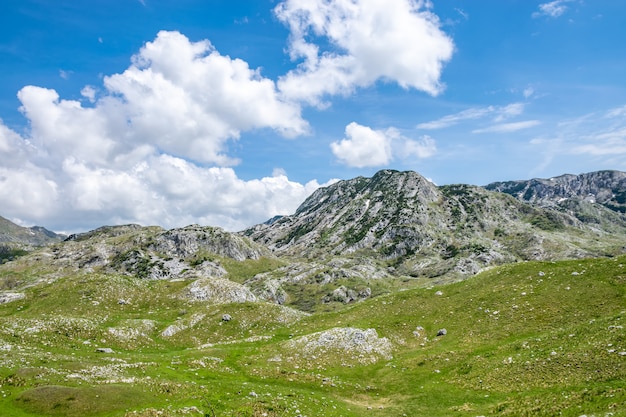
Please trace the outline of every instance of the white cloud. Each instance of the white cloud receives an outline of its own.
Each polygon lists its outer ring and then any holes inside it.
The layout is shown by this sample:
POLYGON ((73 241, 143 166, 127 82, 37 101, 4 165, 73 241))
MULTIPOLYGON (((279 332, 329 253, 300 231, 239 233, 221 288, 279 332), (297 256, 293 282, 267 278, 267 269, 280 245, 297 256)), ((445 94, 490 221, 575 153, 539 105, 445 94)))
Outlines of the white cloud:
POLYGON ((297 69, 280 78, 278 85, 280 90, 286 97, 320 106, 325 104, 322 100, 324 95, 348 94, 358 87, 368 86, 379 80, 392 81, 404 88, 415 88, 436 96, 443 88, 439 79, 444 64, 451 58, 454 47, 452 40, 440 30, 440 21, 429 9, 429 2, 413 0, 286 0, 275 8, 276 17, 290 27, 290 37, 289 52, 293 60, 303 60, 297 69), (324 51, 320 45, 328 43, 330 47, 324 51), (316 38, 322 41, 315 44, 316 38))
POLYGON ((4 153, 7 156, 16 150, 22 141, 21 137, 15 132, 4 125, 0 118, 0 154, 4 153))
POLYGON ((593 162, 593 166, 602 166, 612 169, 626 169, 626 165, 624 155, 626 155, 626 105, 603 112, 586 114, 574 119, 564 120, 557 124, 555 129, 549 134, 533 139, 530 144, 541 149, 540 154, 550 163, 557 162, 562 158, 566 158, 569 162, 573 155, 587 162, 593 162))
POLYGON ((513 103, 498 109, 498 113, 494 119, 494 121, 499 122, 521 114, 523 113, 525 106, 523 103, 513 103))
POLYGON ((331 149, 334 155, 346 165, 359 168, 380 166, 388 164, 392 158, 391 142, 395 132, 393 131, 386 131, 374 130, 368 127, 352 122, 346 127, 345 132, 346 137, 340 141, 331 143, 331 149))
POLYGON ((454 125, 461 121, 466 120, 478 119, 493 112, 495 107, 490 106, 485 108, 471 108, 452 115, 447 115, 439 119, 432 121, 418 124, 416 128, 423 129, 432 130, 446 128, 454 125))
POLYGON ((528 98, 527 99, 534 95, 535 91, 534 88, 530 86, 523 90, 523 94, 524 98, 528 98))
POLYGON ((376 130, 351 122, 345 129, 345 138, 340 141, 333 142, 330 146, 333 153, 343 164, 353 167, 361 168, 366 167, 379 167, 388 164, 396 158, 406 158, 410 157, 427 158, 435 154, 436 146, 434 139, 426 135, 418 140, 410 139, 401 135, 397 129, 391 128, 384 130, 376 130))
POLYGON ((537 120, 529 120, 527 121, 515 122, 509 123, 505 123, 493 125, 485 128, 477 129, 473 130, 472 133, 509 133, 533 127, 542 123, 537 120))
POLYGON ((421 159, 430 157, 434 155, 437 150, 435 140, 431 137, 427 135, 423 135, 419 140, 406 140, 403 145, 403 155, 406 157, 404 158, 413 156, 421 159))
POLYGON ((265 128, 289 137, 308 133, 308 123, 301 118, 300 105, 282 100, 273 81, 264 77, 241 60, 220 55, 208 41, 191 42, 179 32, 160 32, 154 41, 148 43, 133 57, 131 66, 125 72, 105 77, 103 90, 88 85, 81 90, 84 101, 62 99, 55 90, 28 85, 19 91, 20 109, 29 122, 29 131, 22 136, 0 122, 0 210, 2 215, 29 224, 40 224, 57 230, 78 231, 107 224, 136 223, 173 227, 196 223, 219 226, 235 230, 261 222, 275 215, 292 213, 302 201, 320 185, 315 181, 304 184, 291 181, 279 170, 271 177, 247 181, 238 178, 233 169, 219 166, 237 162, 224 152, 227 142, 238 138, 241 132, 265 128))
POLYGON ((86 98, 87 98, 90 103, 94 103, 95 101, 96 94, 96 90, 94 87, 90 86, 85 86, 81 91, 81 95, 86 98))
POLYGON ((145 144, 149 144, 162 152, 201 162, 228 165, 238 162, 223 153, 225 142, 238 138, 241 132, 261 128, 271 128, 288 137, 307 133, 308 125, 301 117, 299 106, 285 102, 278 97, 274 82, 261 76, 258 70, 251 70, 244 61, 221 56, 207 40, 194 43, 178 32, 160 32, 155 40, 147 43, 133 59, 133 64, 123 73, 105 77, 104 82, 108 93, 96 100, 94 87, 86 86, 81 93, 90 101, 94 101, 93 107, 83 107, 79 101, 61 100, 56 91, 32 86, 25 87, 17 94, 22 103, 21 109, 30 121, 33 141, 41 146, 45 140, 49 152, 61 155, 72 155, 81 160, 102 165, 109 164, 114 156, 145 144))
MULTIPOLYGON (((176 157, 140 149, 120 156, 125 162, 105 167, 71 157, 56 160, 61 166, 45 169, 23 158, 12 166, 3 163, 0 169, 0 196, 2 215, 29 224, 42 224, 57 230, 67 230, 68 224, 75 231, 109 224, 137 223, 146 225, 155 224, 165 227, 176 227, 194 223, 219 226, 232 230, 237 230, 266 220, 278 214, 291 214, 305 198, 322 185, 315 181, 302 184, 290 180, 278 169, 273 176, 247 181, 238 178, 233 169, 221 167, 206 168, 176 157)), ((10 143, 6 140, 8 128, 0 124, 1 142, 19 152, 13 136, 10 143)), ((31 161, 37 161, 41 149, 27 148, 31 161)))
POLYGON ((477 108, 473 108, 467 109, 455 114, 447 115, 435 120, 418 124, 416 127, 419 129, 432 130, 447 128, 457 124, 462 121, 480 119, 494 115, 494 121, 498 122, 522 114, 525 107, 524 103, 513 103, 505 106, 492 106, 477 108))
POLYGON ((220 164, 231 164, 235 162, 222 153, 225 141, 238 138, 241 132, 259 128, 271 128, 290 138, 307 132, 308 124, 301 118, 299 106, 279 99, 273 80, 262 77, 259 70, 252 70, 245 61, 220 55, 208 40, 192 43, 181 33, 161 31, 153 42, 148 42, 133 59, 133 65, 122 74, 118 74, 105 78, 105 85, 111 93, 124 96, 124 110, 132 126, 133 133, 141 139, 148 138, 163 151, 186 158, 220 164))
POLYGON ((539 11, 533 13, 533 17, 538 18, 536 17, 546 16, 554 18, 558 17, 564 14, 567 9, 566 3, 573 1, 571 0, 555 0, 555 1, 539 4, 539 11))
POLYGON ((619 107, 610 110, 606 113, 606 117, 609 118, 626 117, 626 105, 619 107))

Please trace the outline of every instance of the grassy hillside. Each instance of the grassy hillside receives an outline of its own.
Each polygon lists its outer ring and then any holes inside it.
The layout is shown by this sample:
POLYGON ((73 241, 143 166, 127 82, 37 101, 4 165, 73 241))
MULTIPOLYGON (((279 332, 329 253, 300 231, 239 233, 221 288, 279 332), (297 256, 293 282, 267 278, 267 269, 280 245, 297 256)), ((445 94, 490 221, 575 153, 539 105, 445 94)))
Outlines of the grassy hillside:
MULTIPOLYGON (((0 287, 7 302, 0 305, 0 414, 7 416, 340 416, 553 416, 626 416, 626 257, 545 263, 533 262, 497 267, 463 282, 430 288, 406 290, 352 304, 342 311, 310 315, 282 306, 264 303, 210 304, 187 297, 189 281, 146 281, 126 276, 76 272, 51 282, 32 285, 43 272, 25 264, 10 263, 0 268, 0 287)), ((234 263, 225 267, 238 281, 269 266, 248 262, 247 266, 234 263)))

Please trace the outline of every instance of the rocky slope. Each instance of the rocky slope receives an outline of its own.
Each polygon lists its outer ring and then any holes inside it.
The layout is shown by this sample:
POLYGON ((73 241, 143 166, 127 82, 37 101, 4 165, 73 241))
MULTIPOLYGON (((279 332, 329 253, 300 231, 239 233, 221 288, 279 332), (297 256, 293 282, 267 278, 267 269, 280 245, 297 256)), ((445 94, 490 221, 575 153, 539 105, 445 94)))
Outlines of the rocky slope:
POLYGON ((453 185, 438 187, 415 172, 401 172, 384 170, 369 178, 362 177, 340 182, 318 190, 299 207, 295 214, 258 225, 243 232, 257 242, 267 246, 278 255, 316 259, 338 256, 364 256, 379 261, 380 266, 391 266, 391 274, 433 277, 447 275, 461 277, 473 274, 486 267, 519 260, 572 258, 620 252, 626 244, 626 221, 617 213, 604 221, 587 223, 582 215, 577 217, 573 211, 559 210, 529 204, 503 193, 468 185, 453 185))
POLYGON ((483 187, 464 185, 437 186, 416 173, 384 170, 369 178, 360 177, 317 190, 290 216, 274 218, 239 234, 229 233, 217 228, 194 225, 170 230, 135 225, 107 226, 85 233, 71 236, 64 241, 41 249, 6 267, 10 274, 32 267, 32 281, 8 280, 2 288, 0 303, 21 298, 25 287, 54 281, 69 274, 102 274, 152 280, 186 281, 178 296, 188 300, 213 303, 263 301, 285 305, 308 311, 336 309, 343 304, 359 302, 378 295, 417 286, 426 286, 463 279, 489 267, 524 260, 550 260, 612 255, 626 251, 626 215, 619 211, 624 174, 613 172, 587 174, 577 181, 573 176, 483 187))
POLYGON ((626 172, 608 170, 576 175, 567 174, 547 179, 536 179, 515 181, 497 182, 487 185, 486 189, 510 194, 521 200, 530 202, 549 207, 563 207, 572 201, 579 202, 596 203, 616 212, 626 213, 626 172))
POLYGON ((40 226, 26 227, 19 226, 8 220, 0 216, 0 244, 7 244, 14 247, 26 247, 41 246, 63 240, 66 236, 52 232, 40 226))
MULTIPOLYGON (((123 226, 107 226, 85 233, 71 236, 63 242, 43 248, 12 263, 14 268, 36 265, 39 271, 37 275, 39 281, 51 282, 65 275, 77 273, 100 273, 129 276, 141 279, 158 280, 221 278, 228 274, 220 262, 225 258, 234 261, 257 260, 263 257, 275 258, 269 250, 247 239, 217 228, 193 225, 182 228, 167 230, 157 227, 144 227, 137 225, 125 225, 123 226)), ((245 293, 250 291, 242 288, 240 292, 245 293)))

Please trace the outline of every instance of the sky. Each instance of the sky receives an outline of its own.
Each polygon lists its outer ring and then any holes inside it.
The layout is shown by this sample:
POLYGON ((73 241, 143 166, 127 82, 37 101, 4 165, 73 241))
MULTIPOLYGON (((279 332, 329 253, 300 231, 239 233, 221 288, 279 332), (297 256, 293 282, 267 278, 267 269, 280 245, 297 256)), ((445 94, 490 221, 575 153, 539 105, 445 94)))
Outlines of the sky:
POLYGON ((292 214, 316 188, 359 176, 371 177, 380 169, 413 170, 439 185, 458 183, 484 185, 496 181, 539 178, 609 169, 626 170, 626 2, 615 0, 253 0, 2 0, 0 12, 0 215, 23 226, 40 225, 59 232, 75 233, 106 225, 134 223, 170 228, 198 224, 238 231, 278 215, 292 214))

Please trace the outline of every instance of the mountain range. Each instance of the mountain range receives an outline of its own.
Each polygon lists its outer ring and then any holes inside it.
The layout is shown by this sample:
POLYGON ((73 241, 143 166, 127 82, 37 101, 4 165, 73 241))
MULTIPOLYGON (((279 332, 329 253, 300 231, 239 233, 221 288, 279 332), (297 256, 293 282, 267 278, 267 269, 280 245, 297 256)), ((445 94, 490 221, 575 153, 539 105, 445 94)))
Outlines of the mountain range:
POLYGON ((330 417, 382 416, 581 415, 626 416, 626 346, 623 330, 626 252, 625 173, 612 171, 492 184, 482 187, 462 184, 438 186, 414 172, 380 171, 371 178, 359 177, 316 190, 292 215, 278 217, 235 234, 215 227, 194 225, 168 230, 155 226, 123 225, 103 227, 66 237, 38 228, 22 228, 3 219, 3 246, 11 252, 0 266, 0 408, 6 416, 134 417, 235 416, 261 417, 322 415, 330 417))
MULTIPOLYGON (((227 275, 219 260, 269 259, 276 268, 227 285, 246 297, 285 304, 309 311, 331 305, 354 302, 404 287, 425 286, 461 280, 493 266, 529 260, 553 260, 617 255, 626 252, 626 172, 606 171, 523 181, 496 182, 483 187, 463 184, 438 186, 413 171, 382 170, 370 178, 360 177, 339 182, 318 190, 305 200, 293 215, 277 217, 236 234, 210 227, 194 226, 166 231, 158 227, 124 226, 105 226, 90 232, 71 236, 48 251, 47 262, 77 269, 93 268, 151 279, 168 279, 227 275)), ((62 237, 39 227, 22 228, 3 219, 2 240, 25 245, 45 245, 59 241, 62 237)))

